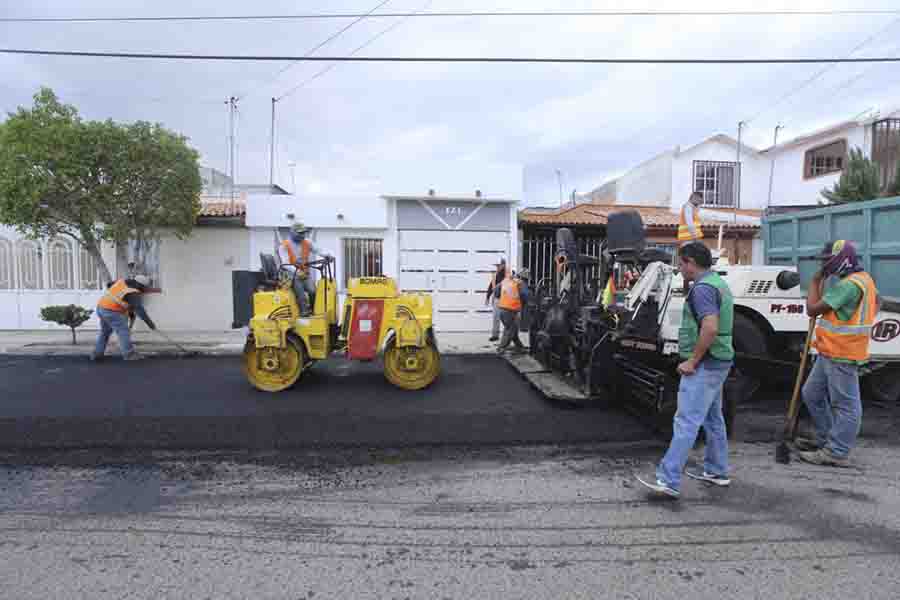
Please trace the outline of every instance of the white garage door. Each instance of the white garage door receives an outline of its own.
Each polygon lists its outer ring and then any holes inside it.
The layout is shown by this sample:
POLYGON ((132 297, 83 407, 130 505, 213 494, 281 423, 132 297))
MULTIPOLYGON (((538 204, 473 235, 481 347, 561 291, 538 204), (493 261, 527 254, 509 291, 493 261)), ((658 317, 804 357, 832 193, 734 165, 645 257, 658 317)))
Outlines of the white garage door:
POLYGON ((442 231, 400 231, 400 271, 399 284, 404 291, 424 291, 432 294, 435 314, 435 328, 441 331, 489 331, 491 324, 491 309, 484 304, 487 283, 500 257, 509 257, 509 234, 504 232, 442 231))

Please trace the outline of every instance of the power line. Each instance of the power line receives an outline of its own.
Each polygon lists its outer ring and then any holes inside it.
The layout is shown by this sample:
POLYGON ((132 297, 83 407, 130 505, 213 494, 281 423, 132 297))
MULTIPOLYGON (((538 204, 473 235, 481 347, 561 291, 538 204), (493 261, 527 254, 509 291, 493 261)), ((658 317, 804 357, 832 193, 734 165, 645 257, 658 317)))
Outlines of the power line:
POLYGON ((813 64, 836 63, 891 63, 900 62, 900 57, 828 58, 738 58, 734 59, 720 58, 698 59, 693 58, 673 59, 641 58, 577 58, 473 57, 345 56, 297 56, 275 55, 218 55, 143 53, 41 50, 0 48, 0 54, 40 55, 51 56, 107 58, 180 60, 259 62, 269 61, 338 62, 457 63, 581 64, 813 64))
MULTIPOLYGON (((332 63, 288 90, 274 100, 279 101, 292 94, 299 89, 330 71, 337 66, 337 63, 332 63)), ((359 46, 353 49, 347 56, 352 56, 394 29, 407 20, 405 17, 399 19, 375 35, 359 46)), ((431 4, 433 0, 428 0, 423 7, 422 11, 431 4)))
POLYGON ((740 16, 869 16, 900 14, 899 9, 822 9, 818 10, 768 10, 752 11, 748 10, 726 11, 643 10, 635 11, 597 10, 573 11, 445 11, 423 12, 387 12, 374 14, 360 13, 306 13, 296 14, 159 16, 141 17, 137 16, 115 17, 12 17, 0 18, 0 23, 89 23, 134 22, 260 21, 334 19, 420 17, 424 18, 489 17, 680 17, 713 16, 721 17, 740 16))
MULTIPOLYGON (((779 105, 784 101, 797 93, 818 79, 827 72, 833 69, 841 62, 850 62, 847 60, 836 60, 825 66, 819 70, 809 78, 805 80, 782 96, 772 104, 760 110, 752 117, 744 122, 748 123, 753 121, 766 112, 779 105)), ((885 26, 852 48, 848 54, 847 58, 873 41, 881 35, 892 28, 898 23, 900 23, 900 18, 893 20, 885 26)))

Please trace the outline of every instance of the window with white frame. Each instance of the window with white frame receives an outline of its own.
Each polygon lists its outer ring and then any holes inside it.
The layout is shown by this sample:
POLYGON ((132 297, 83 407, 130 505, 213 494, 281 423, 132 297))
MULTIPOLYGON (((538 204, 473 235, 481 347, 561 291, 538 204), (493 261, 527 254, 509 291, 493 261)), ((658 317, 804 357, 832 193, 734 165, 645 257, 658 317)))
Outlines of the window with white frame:
POLYGON ((808 179, 831 173, 839 172, 843 170, 847 153, 847 144, 846 140, 838 140, 829 144, 808 150, 805 155, 804 177, 808 179))
POLYGON ((101 271, 97 259, 87 251, 84 247, 80 247, 79 256, 79 289, 88 290, 92 290, 103 289, 101 278, 101 271))
POLYGON ((59 290, 69 290, 74 288, 74 257, 72 244, 67 240, 57 238, 52 240, 48 244, 48 256, 49 288, 59 290))
POLYGON ((14 289, 15 285, 14 276, 14 255, 12 242, 4 238, 0 237, 0 290, 9 290, 14 289))
POLYGON ((20 240, 16 246, 20 288, 28 290, 38 290, 44 288, 42 263, 43 253, 41 246, 38 242, 31 240, 20 240))
POLYGON ((161 288, 162 284, 160 276, 160 249, 161 241, 157 239, 134 239, 129 241, 127 249, 127 276, 142 274, 150 277, 150 288, 161 288))
POLYGON ((344 287, 346 288, 350 279, 361 277, 371 277, 383 275, 383 240, 370 238, 343 238, 343 261, 344 287))
POLYGON ((739 181, 739 170, 737 162, 707 161, 693 161, 693 191, 698 192, 703 196, 703 206, 723 206, 734 207, 739 181))

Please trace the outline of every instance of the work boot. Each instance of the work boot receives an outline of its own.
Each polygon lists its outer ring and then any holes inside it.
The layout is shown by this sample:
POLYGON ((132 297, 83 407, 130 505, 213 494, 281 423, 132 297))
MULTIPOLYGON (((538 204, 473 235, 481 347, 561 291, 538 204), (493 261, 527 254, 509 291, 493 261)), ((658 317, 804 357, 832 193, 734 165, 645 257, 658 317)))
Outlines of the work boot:
POLYGON ((489 341, 494 342, 499 340, 499 336, 495 335, 494 335, 489 338, 489 341))
POLYGON ((820 444, 814 439, 805 437, 797 437, 794 441, 794 446, 797 450, 801 451, 810 452, 815 452, 821 448, 820 444))
POLYGON ((824 466, 843 467, 850 467, 849 459, 846 457, 838 457, 825 447, 818 450, 810 452, 798 452, 798 458, 802 461, 812 464, 824 466))

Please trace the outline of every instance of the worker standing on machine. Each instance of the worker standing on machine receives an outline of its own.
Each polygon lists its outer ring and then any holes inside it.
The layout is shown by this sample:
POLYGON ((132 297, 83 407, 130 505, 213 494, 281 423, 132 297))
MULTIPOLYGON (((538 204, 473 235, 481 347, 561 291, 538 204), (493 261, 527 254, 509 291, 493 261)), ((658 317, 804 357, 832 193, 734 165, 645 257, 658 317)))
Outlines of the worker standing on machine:
POLYGON ((500 285, 500 296, 497 304, 500 314, 500 319, 503 325, 503 333, 497 350, 499 354, 505 351, 512 341, 517 352, 524 352, 525 348, 518 336, 521 311, 523 306, 527 301, 527 288, 523 286, 518 278, 514 277, 511 271, 507 268, 503 279, 500 285))
POLYGON ((798 455, 800 459, 811 464, 844 467, 849 465, 849 454, 855 445, 861 424, 862 413, 858 369, 868 361, 871 329, 879 309, 880 301, 874 279, 864 271, 852 241, 839 240, 827 243, 819 257, 822 261, 822 269, 815 274, 810 284, 806 305, 810 318, 821 317, 816 328, 814 345, 818 354, 813 367, 802 389, 802 397, 815 426, 815 440, 799 438, 794 442, 801 451, 798 455), (830 279, 833 283, 822 296, 822 284, 830 279))
POLYGON ((294 291, 298 301, 302 315, 311 315, 316 289, 315 279, 309 264, 315 255, 331 259, 332 255, 320 251, 306 236, 308 229, 301 223, 295 223, 291 228, 290 237, 282 241, 281 246, 278 250, 281 263, 293 265, 297 270, 296 277, 294 281, 294 291))
POLYGON ((730 485, 728 473, 728 441, 722 406, 723 386, 733 364, 734 353, 732 341, 734 306, 732 294, 726 282, 712 270, 712 252, 701 242, 694 242, 680 248, 680 265, 683 276, 694 283, 685 300, 679 332, 679 351, 682 361, 676 368, 681 376, 673 427, 673 435, 668 450, 656 470, 655 477, 648 482, 638 477, 639 481, 655 492, 676 498, 680 496, 681 476, 702 425, 705 432, 706 444, 703 471, 686 471, 689 477, 720 486, 730 485))
POLYGON ((500 313, 497 305, 500 295, 501 285, 506 273, 506 262, 505 258, 501 258, 499 263, 497 263, 495 272, 491 275, 486 293, 485 306, 490 305, 492 308, 492 324, 491 335, 488 341, 498 341, 500 334, 500 313))
POLYGON ((141 318, 152 331, 157 328, 143 306, 142 297, 150 283, 149 277, 142 275, 136 275, 132 278, 117 280, 110 285, 97 304, 97 315, 100 321, 101 327, 91 359, 96 362, 102 360, 109 339, 112 333, 116 333, 122 355, 125 360, 138 360, 143 357, 135 351, 132 345, 128 320, 128 313, 132 312, 141 318))
POLYGON ((699 210, 703 202, 703 197, 701 193, 695 191, 690 196, 688 201, 682 206, 677 234, 677 239, 680 246, 684 246, 692 242, 703 239, 702 224, 700 217, 699 210))

